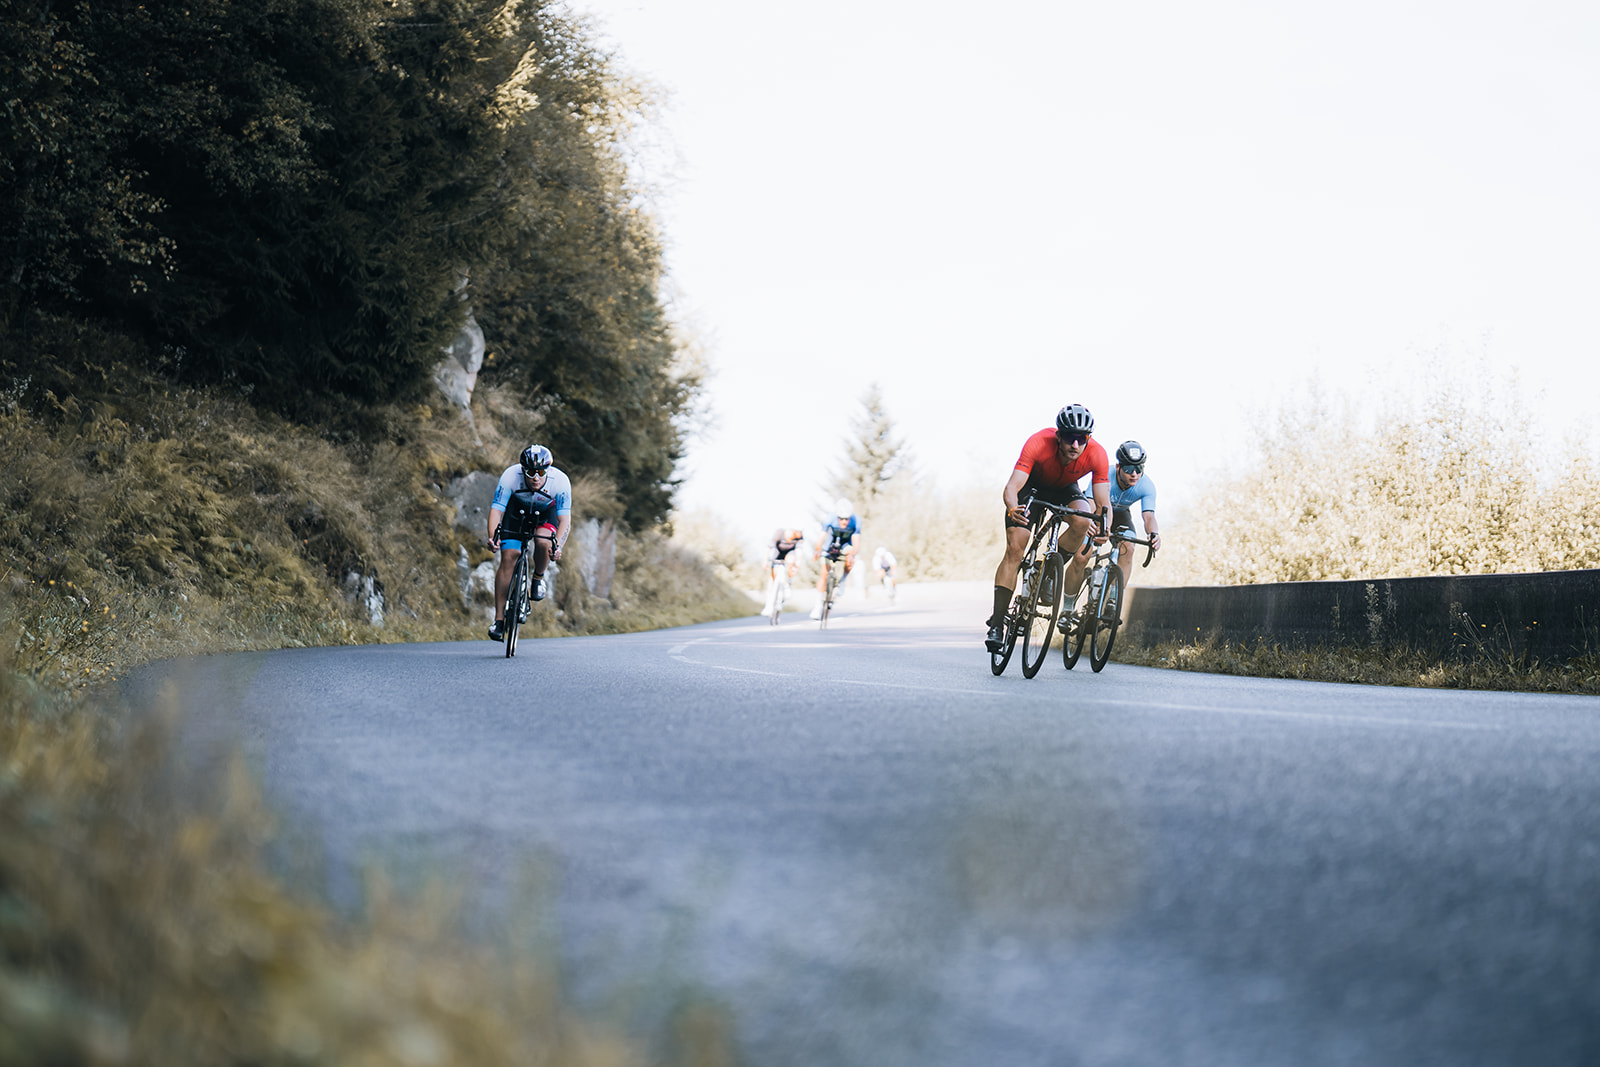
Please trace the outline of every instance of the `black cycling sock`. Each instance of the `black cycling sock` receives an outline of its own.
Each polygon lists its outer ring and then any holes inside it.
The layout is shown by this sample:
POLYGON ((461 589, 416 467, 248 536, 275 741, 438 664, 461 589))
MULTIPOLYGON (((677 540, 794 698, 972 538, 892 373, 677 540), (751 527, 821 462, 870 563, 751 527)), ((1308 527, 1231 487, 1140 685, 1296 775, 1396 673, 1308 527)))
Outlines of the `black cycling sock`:
POLYGON ((994 588, 994 612, 990 620, 990 625, 996 625, 1005 617, 1010 599, 1013 591, 997 584, 994 588))

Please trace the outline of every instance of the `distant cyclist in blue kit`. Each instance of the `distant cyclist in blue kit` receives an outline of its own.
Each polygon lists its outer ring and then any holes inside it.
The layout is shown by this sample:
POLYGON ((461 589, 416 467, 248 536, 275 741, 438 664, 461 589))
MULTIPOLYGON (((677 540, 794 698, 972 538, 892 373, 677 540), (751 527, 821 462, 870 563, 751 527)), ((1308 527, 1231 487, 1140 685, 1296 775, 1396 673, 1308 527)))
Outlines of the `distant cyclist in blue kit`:
MULTIPOLYGON (((854 566, 860 538, 860 523, 853 511, 853 504, 846 498, 840 497, 835 506, 836 518, 825 526, 814 558, 820 560, 825 556, 828 561, 843 559, 845 575, 849 575, 854 566)), ((826 596, 827 563, 823 563, 819 571, 817 589, 819 597, 810 617, 815 620, 821 618, 822 598, 826 596)))
MULTIPOLYGON (((1112 528, 1133 528, 1132 512, 1135 506, 1139 507, 1146 539, 1150 540, 1152 549, 1160 549, 1160 538, 1156 515, 1156 486, 1144 472, 1148 453, 1136 440, 1123 441, 1116 451, 1116 467, 1111 486, 1112 528)), ((1132 581, 1134 546, 1122 542, 1119 546, 1118 564, 1123 574, 1125 586, 1132 581)))
POLYGON ((487 632, 490 640, 504 640, 503 622, 506 598, 516 563, 524 547, 520 540, 500 540, 499 531, 501 520, 514 494, 519 494, 539 516, 539 524, 533 537, 534 545, 532 600, 543 600, 548 594, 545 572, 550 561, 559 561, 571 528, 571 484, 567 475, 553 467, 553 456, 548 448, 535 444, 525 449, 516 463, 505 469, 498 482, 488 518, 488 547, 500 553, 495 578, 495 620, 487 632))

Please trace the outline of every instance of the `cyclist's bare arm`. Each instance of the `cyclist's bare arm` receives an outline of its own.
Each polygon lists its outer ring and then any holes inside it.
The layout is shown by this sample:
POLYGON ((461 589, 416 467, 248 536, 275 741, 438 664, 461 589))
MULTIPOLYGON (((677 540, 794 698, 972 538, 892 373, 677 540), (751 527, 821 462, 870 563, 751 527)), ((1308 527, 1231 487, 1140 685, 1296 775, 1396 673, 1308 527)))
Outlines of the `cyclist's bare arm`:
POLYGON ((1003 490, 1003 501, 1007 512, 1012 518, 1014 522, 1026 522, 1026 513, 1021 507, 1019 501, 1020 494, 1027 483, 1029 473, 1019 470, 1014 470, 1003 490))
POLYGON ((500 547, 497 535, 503 513, 500 509, 491 508, 488 517, 486 542, 489 548, 498 551, 500 547))

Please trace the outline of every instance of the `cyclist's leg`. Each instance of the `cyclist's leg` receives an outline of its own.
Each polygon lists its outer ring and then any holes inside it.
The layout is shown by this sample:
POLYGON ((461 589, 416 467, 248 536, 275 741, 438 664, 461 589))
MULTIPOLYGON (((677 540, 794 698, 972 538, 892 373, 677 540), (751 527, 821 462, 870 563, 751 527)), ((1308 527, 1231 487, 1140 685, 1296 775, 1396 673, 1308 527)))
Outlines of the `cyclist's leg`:
POLYGON ((1122 542, 1118 547, 1117 565, 1122 573, 1124 582, 1124 589, 1131 583, 1133 563, 1133 558, 1135 546, 1122 542))
POLYGON ((541 590, 546 570, 552 556, 556 527, 552 524, 546 523, 538 528, 533 539, 533 553, 531 574, 532 578, 532 600, 542 600, 549 590, 541 590))
POLYGON ((999 625, 1003 620, 1014 592, 1014 583, 1031 535, 1031 528, 1026 525, 1019 525, 1008 514, 1005 518, 1005 552, 994 578, 994 609, 989 621, 991 627, 999 625))
POLYGON ((769 566, 769 582, 765 602, 759 614, 763 616, 770 616, 777 601, 780 578, 783 567, 782 562, 775 562, 769 566))
POLYGON ((1082 517, 1075 515, 1066 520, 1065 529, 1058 542, 1058 547, 1066 558, 1066 569, 1063 586, 1065 598, 1071 599, 1081 584, 1091 551, 1089 536, 1096 525, 1091 510, 1091 501, 1080 496, 1069 502, 1068 506, 1081 513, 1082 517))

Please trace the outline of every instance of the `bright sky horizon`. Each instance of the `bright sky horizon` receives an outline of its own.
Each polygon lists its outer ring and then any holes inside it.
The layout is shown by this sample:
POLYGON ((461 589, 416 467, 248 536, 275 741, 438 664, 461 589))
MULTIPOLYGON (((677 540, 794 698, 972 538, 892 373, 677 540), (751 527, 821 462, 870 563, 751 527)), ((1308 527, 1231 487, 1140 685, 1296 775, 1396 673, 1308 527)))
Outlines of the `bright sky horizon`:
POLYGON ((625 70, 660 87, 667 100, 639 155, 667 241, 668 284, 676 312, 706 346, 711 429, 690 442, 679 507, 717 514, 752 547, 778 525, 814 526, 858 399, 874 381, 922 469, 941 488, 975 485, 999 493, 1023 440, 1070 401, 1091 407, 1103 445, 1137 437, 1148 448, 1165 515, 1201 500, 1206 477, 1244 449, 1252 419, 1315 377, 1334 392, 1405 388, 1445 365, 1502 367, 1545 435, 1594 434, 1600 379, 1600 7, 1581 4, 1361 0, 1324 9, 1266 3, 1099 5, 1006 0, 979 10, 946 2, 828 1, 802 9, 702 0, 570 0, 592 19, 625 70))

